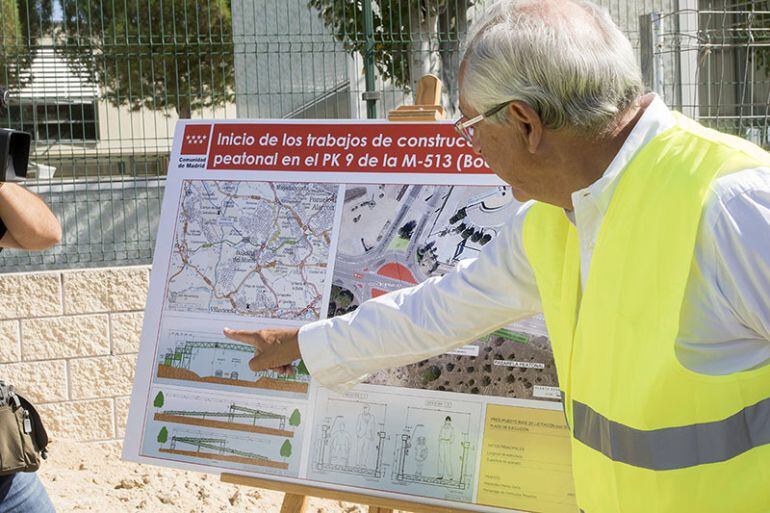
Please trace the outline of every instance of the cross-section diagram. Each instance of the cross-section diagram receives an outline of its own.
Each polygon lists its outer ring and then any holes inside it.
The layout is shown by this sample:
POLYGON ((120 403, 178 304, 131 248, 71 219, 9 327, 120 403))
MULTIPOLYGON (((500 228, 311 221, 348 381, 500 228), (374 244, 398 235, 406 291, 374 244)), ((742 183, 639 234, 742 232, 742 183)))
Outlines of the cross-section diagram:
POLYGON ((294 394, 306 395, 310 379, 305 363, 298 361, 293 364, 292 371, 284 374, 268 370, 253 372, 248 365, 251 358, 254 354, 254 346, 238 343, 212 333, 190 332, 182 330, 168 330, 161 340, 157 366, 157 378, 162 382, 166 380, 176 380, 187 381, 186 385, 224 390, 235 387, 259 389, 267 395, 294 394))
POLYGON ((471 417, 470 413, 430 408, 420 408, 408 407, 404 429, 397 442, 395 462, 393 469, 393 481, 401 483, 415 483, 461 490, 466 490, 472 480, 472 468, 471 417))

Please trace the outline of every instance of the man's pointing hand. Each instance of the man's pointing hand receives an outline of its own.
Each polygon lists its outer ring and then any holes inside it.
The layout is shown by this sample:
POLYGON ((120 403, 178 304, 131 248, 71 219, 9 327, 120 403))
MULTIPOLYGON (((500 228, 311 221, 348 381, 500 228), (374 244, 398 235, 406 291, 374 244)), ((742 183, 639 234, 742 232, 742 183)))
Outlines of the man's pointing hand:
POLYGON ((256 371, 271 369, 281 373, 287 373, 291 371, 291 363, 301 358, 299 348, 298 335, 299 329, 295 328, 257 330, 235 330, 226 328, 222 331, 227 338, 254 346, 255 354, 249 363, 250 370, 256 371))

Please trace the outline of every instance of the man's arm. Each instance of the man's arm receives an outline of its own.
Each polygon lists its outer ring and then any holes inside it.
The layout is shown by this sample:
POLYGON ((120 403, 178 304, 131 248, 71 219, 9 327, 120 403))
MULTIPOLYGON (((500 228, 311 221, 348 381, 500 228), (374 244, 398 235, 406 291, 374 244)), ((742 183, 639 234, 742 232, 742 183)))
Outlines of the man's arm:
POLYGON ((345 315, 308 324, 300 329, 249 331, 225 330, 226 337, 255 345, 256 355, 250 364, 252 369, 280 367, 301 356, 313 377, 325 385, 356 382, 368 373, 384 368, 397 367, 443 353, 515 321, 541 311, 541 307, 533 272, 524 254, 521 239, 521 229, 525 212, 523 208, 484 250, 478 258, 462 262, 457 270, 442 277, 432 278, 414 287, 400 290, 366 301, 355 311, 345 315))
POLYGON ((533 272, 524 252, 521 234, 527 209, 526 205, 500 229, 495 239, 483 249, 477 258, 461 261, 456 270, 441 277, 434 277, 416 286, 387 294, 365 302, 355 311, 345 315, 304 325, 299 332, 299 348, 310 374, 322 384, 329 386, 360 381, 365 375, 382 369, 402 366, 444 353, 504 326, 540 311, 541 306, 533 272))
POLYGON ((58 243, 61 239, 61 228, 59 222, 43 201, 36 195, 16 184, 7 182, 0 184, 0 219, 7 229, 0 239, 0 247, 33 250, 41 250, 46 249, 58 243))

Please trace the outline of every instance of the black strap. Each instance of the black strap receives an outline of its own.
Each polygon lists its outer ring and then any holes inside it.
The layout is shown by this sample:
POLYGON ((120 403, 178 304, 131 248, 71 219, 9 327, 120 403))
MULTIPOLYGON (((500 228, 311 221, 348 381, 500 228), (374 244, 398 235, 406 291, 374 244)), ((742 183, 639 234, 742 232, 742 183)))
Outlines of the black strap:
POLYGON ((18 394, 16 394, 20 400, 23 408, 28 411, 32 425, 32 434, 38 449, 42 454, 45 460, 46 448, 49 442, 49 439, 41 418, 38 412, 30 402, 22 396, 18 394))

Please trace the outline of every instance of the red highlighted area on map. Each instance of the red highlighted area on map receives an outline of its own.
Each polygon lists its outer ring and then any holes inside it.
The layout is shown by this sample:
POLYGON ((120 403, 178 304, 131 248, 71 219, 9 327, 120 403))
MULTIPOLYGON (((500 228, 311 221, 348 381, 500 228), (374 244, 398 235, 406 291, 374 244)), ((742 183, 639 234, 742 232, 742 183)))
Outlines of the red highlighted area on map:
MULTIPOLYGON (((398 263, 388 263, 380 268, 377 273, 382 276, 414 284, 418 284, 412 273, 406 266, 398 263)), ((374 297, 374 290, 373 295, 374 297)))

